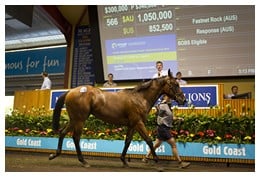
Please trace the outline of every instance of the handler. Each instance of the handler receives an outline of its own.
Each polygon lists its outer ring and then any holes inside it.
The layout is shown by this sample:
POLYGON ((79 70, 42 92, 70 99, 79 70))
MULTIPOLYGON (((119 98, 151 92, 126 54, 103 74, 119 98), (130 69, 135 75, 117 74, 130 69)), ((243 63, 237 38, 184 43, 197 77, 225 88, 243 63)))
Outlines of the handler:
MULTIPOLYGON (((160 145, 161 145, 163 141, 167 141, 167 143, 171 146, 173 155, 176 157, 179 163, 179 168, 185 168, 189 166, 190 164, 190 162, 183 162, 179 156, 175 140, 173 136, 171 135, 170 131, 172 126, 173 120, 173 114, 171 109, 170 108, 171 104, 171 100, 167 95, 163 95, 163 97, 162 102, 158 105, 157 106, 157 110, 158 114, 157 117, 157 137, 154 146, 155 151, 160 145)), ((143 162, 147 163, 150 155, 151 155, 151 150, 148 150, 150 151, 146 154, 145 158, 142 159, 143 162)))

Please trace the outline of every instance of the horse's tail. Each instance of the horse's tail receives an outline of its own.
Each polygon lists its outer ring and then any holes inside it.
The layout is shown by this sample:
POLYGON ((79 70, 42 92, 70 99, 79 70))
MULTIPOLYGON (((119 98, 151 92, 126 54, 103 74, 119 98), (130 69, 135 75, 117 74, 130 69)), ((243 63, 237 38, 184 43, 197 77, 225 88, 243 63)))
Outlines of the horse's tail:
POLYGON ((58 131, 59 127, 60 116, 61 114, 61 110, 64 104, 66 96, 67 95, 69 91, 68 91, 64 93, 63 93, 58 99, 56 103, 55 108, 53 114, 53 129, 54 131, 58 131))

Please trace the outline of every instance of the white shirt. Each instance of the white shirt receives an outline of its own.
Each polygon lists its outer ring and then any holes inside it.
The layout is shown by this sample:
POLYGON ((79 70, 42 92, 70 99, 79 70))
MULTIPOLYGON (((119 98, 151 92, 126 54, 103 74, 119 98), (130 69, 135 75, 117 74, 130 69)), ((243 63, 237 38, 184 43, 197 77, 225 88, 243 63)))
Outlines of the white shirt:
POLYGON ((103 86, 104 87, 116 87, 118 85, 114 82, 108 82, 108 81, 104 83, 103 86))
POLYGON ((50 89, 51 89, 51 80, 47 77, 45 77, 41 87, 41 90, 50 89))
POLYGON ((228 94, 225 98, 227 99, 231 99, 234 95, 235 96, 233 93, 232 94, 228 94))
POLYGON ((158 78, 163 76, 167 76, 168 75, 168 71, 162 70, 162 71, 155 73, 152 78, 158 78))
POLYGON ((187 83, 187 81, 180 79, 176 79, 176 80, 179 84, 180 85, 186 85, 187 83))

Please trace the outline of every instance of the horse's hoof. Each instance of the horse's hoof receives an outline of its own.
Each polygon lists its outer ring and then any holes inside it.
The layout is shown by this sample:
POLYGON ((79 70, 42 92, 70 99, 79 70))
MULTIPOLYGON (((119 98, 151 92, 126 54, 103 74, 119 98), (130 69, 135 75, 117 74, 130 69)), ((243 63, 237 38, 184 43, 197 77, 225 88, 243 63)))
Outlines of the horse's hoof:
POLYGON ((81 163, 82 167, 87 168, 92 167, 87 163, 81 163))
POLYGON ((49 160, 51 160, 55 158, 57 156, 53 154, 50 154, 49 156, 49 160))
POLYGON ((85 168, 89 168, 90 166, 87 161, 84 160, 84 159, 80 159, 82 160, 79 160, 81 164, 81 166, 85 168))
POLYGON ((128 163, 124 163, 123 166, 123 168, 129 168, 129 167, 128 163))

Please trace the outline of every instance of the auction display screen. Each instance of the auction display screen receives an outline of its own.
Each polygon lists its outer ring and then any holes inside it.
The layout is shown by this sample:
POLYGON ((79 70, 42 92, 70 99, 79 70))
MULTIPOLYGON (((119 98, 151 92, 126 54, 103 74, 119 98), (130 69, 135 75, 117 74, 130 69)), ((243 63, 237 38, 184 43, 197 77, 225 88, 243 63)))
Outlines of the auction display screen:
POLYGON ((171 69, 174 75, 178 71, 182 72, 183 77, 201 77, 224 76, 255 75, 255 6, 244 5, 240 6, 236 5, 208 5, 202 6, 144 5, 106 5, 98 7, 98 13, 102 54, 104 74, 105 79, 108 73, 114 73, 114 80, 150 79, 156 72, 155 63, 159 60, 163 62, 165 70, 171 69))

